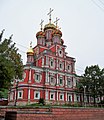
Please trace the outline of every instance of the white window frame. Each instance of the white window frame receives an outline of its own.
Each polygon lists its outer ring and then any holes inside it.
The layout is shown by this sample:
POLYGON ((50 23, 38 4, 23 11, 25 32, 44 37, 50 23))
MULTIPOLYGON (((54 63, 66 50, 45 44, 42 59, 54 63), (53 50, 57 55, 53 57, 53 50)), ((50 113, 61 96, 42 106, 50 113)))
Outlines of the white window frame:
POLYGON ((51 76, 50 78, 50 83, 51 85, 55 85, 56 83, 55 77, 51 76), (53 79, 53 83, 51 80, 51 79, 53 79))
POLYGON ((36 82, 40 83, 42 75, 41 77, 41 74, 37 73, 34 74, 35 78, 35 82, 36 82), (37 80, 37 75, 39 78, 37 80))
POLYGON ((68 94, 68 102, 72 102, 72 94, 68 94), (71 101, 69 101, 69 95, 71 97, 71 101))
POLYGON ((68 77, 67 79, 67 85, 68 87, 72 87, 72 79, 68 77), (70 82, 70 84, 68 84, 69 80, 70 82))
POLYGON ((72 66, 71 68, 71 64, 68 64, 67 67, 67 71, 70 72, 71 72, 72 66), (68 67, 69 65, 69 69, 68 67))
POLYGON ((22 99, 23 97, 23 90, 18 90, 18 99, 22 99), (21 97, 20 95, 21 92, 21 97))
POLYGON ((63 86, 64 82, 62 75, 61 77, 59 77, 59 85, 62 86, 63 86), (60 84, 60 79, 62 80, 62 84, 60 84))
POLYGON ((59 99, 62 101, 64 101, 64 93, 60 93, 62 94, 59 94, 59 99), (62 95, 62 100, 61 98, 62 95))
POLYGON ((40 99, 40 91, 34 91, 34 99, 40 99), (38 94, 38 97, 36 97, 36 94, 38 94))
POLYGON ((55 93, 54 92, 50 92, 50 100, 55 100, 55 93), (53 98, 51 98, 51 95, 53 95, 53 98))
POLYGON ((54 59, 50 59, 50 66, 51 68, 55 68, 55 64, 54 59), (51 65, 51 61, 52 63, 54 65, 51 65))

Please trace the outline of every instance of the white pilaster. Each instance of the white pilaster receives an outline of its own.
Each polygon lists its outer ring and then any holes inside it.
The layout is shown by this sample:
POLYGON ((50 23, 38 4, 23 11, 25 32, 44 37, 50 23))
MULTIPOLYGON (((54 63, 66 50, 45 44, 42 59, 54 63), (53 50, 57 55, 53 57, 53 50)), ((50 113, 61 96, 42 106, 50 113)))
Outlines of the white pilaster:
POLYGON ((66 100, 65 100, 67 103, 67 90, 65 96, 66 94, 66 100))
POLYGON ((58 100, 58 90, 57 92, 57 102, 58 100))
POLYGON ((28 87, 28 104, 30 101, 30 87, 28 87))
POLYGON ((49 58, 50 57, 46 56, 46 66, 49 67, 49 58))
POLYGON ((42 67, 44 67, 44 57, 42 57, 42 67))
POLYGON ((67 77, 65 73, 65 87, 67 87, 67 77))
POLYGON ((45 99, 48 100, 48 90, 45 90, 45 99))
POLYGON ((74 93, 74 102, 77 102, 76 93, 74 93))
POLYGON ((27 82, 31 83, 31 68, 30 66, 29 75, 29 81, 27 82))
POLYGON ((58 76, 58 71, 57 73, 57 87, 59 83, 58 76))

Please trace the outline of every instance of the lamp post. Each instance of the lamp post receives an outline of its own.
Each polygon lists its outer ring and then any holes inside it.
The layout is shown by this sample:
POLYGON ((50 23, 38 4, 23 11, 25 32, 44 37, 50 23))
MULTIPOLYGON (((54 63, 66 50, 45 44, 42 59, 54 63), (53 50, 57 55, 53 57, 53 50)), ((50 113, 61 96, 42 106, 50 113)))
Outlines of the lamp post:
POLYGON ((84 107, 86 107, 86 86, 83 86, 84 90, 84 107))

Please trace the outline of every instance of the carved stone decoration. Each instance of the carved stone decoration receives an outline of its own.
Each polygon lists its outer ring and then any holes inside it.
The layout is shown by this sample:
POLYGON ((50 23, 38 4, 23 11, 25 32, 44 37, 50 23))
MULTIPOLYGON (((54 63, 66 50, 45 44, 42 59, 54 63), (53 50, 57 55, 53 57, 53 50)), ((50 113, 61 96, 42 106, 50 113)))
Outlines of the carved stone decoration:
POLYGON ((51 76, 50 79, 50 84, 54 86, 55 84, 56 86, 56 81, 55 77, 51 76))

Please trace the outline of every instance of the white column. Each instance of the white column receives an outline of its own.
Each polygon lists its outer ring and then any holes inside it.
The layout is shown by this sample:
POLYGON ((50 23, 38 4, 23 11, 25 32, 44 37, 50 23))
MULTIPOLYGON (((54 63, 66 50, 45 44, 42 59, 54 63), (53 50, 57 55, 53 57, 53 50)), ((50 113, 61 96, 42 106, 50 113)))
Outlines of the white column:
POLYGON ((46 75, 45 84, 47 84, 48 83, 49 85, 49 72, 50 71, 46 70, 46 75))
POLYGON ((49 67, 49 58, 50 57, 46 56, 46 67, 49 67))
POLYGON ((66 60, 65 62, 65 72, 66 70, 66 60))
POLYGON ((66 103, 67 101, 67 90, 66 92, 66 103))
POLYGON ((31 83, 31 68, 30 66, 29 75, 29 81, 27 82, 31 83))
POLYGON ((57 87, 59 83, 58 76, 58 71, 57 74, 57 85, 56 83, 57 87))
POLYGON ((56 60, 56 68, 58 71, 58 57, 56 60))
POLYGON ((67 77, 65 73, 65 87, 67 87, 67 77))
POLYGON ((28 104, 30 101, 30 87, 28 87, 28 104))
POLYGON ((44 67, 44 57, 42 57, 42 67, 44 67))
POLYGON ((76 93, 74 93, 74 102, 77 102, 76 93))
POLYGON ((45 99, 48 100, 48 90, 45 90, 45 99))
POLYGON ((58 100, 58 90, 57 92, 57 102, 58 100))

